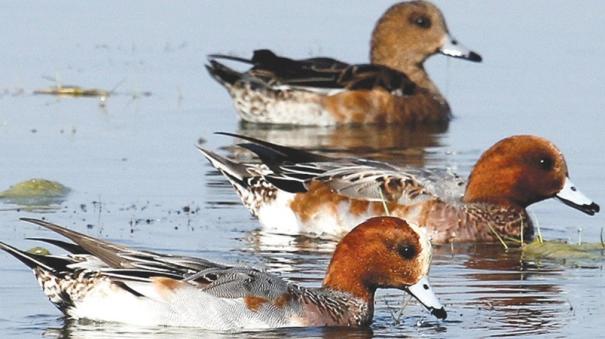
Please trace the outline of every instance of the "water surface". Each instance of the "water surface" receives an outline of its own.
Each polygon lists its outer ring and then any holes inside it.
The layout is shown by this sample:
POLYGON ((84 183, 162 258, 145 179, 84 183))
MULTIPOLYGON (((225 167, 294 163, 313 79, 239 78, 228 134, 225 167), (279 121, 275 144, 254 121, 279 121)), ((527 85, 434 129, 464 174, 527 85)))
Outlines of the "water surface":
MULTIPOLYGON (((456 117, 448 128, 417 131, 395 128, 338 128, 270 129, 237 123, 228 95, 204 73, 205 55, 216 52, 248 55, 254 48, 267 47, 294 57, 329 55, 353 62, 367 61, 369 33, 375 20, 391 3, 386 1, 356 2, 347 1, 298 3, 274 1, 185 2, 127 1, 41 3, 32 1, 0 3, 0 22, 5 47, 0 55, 0 132, 1 160, 0 191, 29 178, 44 178, 60 182, 72 189, 66 200, 49 210, 28 211, 19 206, 0 202, 0 240, 28 249, 36 244, 23 238, 50 235, 45 229, 18 221, 19 217, 43 217, 76 230, 138 248, 200 256, 223 262, 247 264, 269 269, 308 286, 319 286, 334 243, 330 241, 265 233, 242 207, 230 186, 206 162, 193 146, 200 142, 227 155, 234 151, 232 138, 212 135, 214 131, 238 132, 336 155, 356 155, 416 166, 449 167, 466 176, 483 150, 507 135, 526 133, 541 135, 553 141, 566 155, 572 180, 587 195, 603 205, 605 199, 603 144, 605 72, 601 64, 605 57, 603 2, 537 1, 436 1, 445 13, 451 33, 464 44, 482 54, 485 62, 477 64, 435 56, 427 64, 428 71, 449 100, 456 117), (116 90, 103 105, 95 98, 62 98, 31 94, 34 90, 59 84, 116 90)), ((395 289, 379 292, 375 318, 372 328, 353 332, 341 329, 289 329, 241 334, 245 337, 319 337, 424 336, 449 337, 526 335, 533 336, 601 335, 604 315, 603 261, 525 260, 518 251, 505 252, 500 246, 459 246, 436 248, 431 276, 433 287, 449 311, 448 320, 440 323, 412 301, 397 315, 404 295, 395 289)), ((28 269, 8 255, 0 254, 0 337, 196 337, 207 333, 197 330, 132 328, 120 325, 65 321, 44 297, 28 269)), ((605 223, 602 214, 590 218, 553 200, 531 206, 546 239, 564 239, 596 242, 605 223)))

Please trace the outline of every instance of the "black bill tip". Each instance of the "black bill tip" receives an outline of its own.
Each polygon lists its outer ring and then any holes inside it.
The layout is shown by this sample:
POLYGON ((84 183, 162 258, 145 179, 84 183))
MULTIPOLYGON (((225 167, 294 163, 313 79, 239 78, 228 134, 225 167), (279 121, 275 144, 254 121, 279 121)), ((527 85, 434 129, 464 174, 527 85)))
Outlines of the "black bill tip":
POLYGON ((435 308, 431 310, 431 314, 435 316, 437 318, 441 320, 445 320, 447 317, 447 313, 445 309, 445 308, 441 307, 443 308, 435 309, 435 308))
POLYGON ((477 62, 482 62, 482 58, 479 54, 472 51, 468 54, 468 55, 466 59, 470 61, 477 62))
POLYGON ((590 204, 577 204, 573 202, 563 198, 557 197, 559 201, 560 201, 569 206, 585 213, 592 216, 599 212, 600 212, 600 206, 597 204, 593 202, 590 204))
POLYGON ((596 213, 600 212, 600 206, 597 204, 593 202, 592 204, 586 207, 592 214, 590 215, 594 215, 596 213))

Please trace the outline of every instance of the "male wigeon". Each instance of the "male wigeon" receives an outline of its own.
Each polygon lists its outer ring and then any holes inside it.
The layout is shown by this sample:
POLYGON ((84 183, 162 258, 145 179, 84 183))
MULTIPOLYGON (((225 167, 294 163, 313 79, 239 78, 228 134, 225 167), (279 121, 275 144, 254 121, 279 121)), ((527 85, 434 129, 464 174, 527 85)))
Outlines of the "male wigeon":
POLYGON ((263 163, 259 165, 237 163, 200 148, 204 155, 233 185, 243 202, 265 227, 282 232, 295 232, 317 234, 342 234, 367 217, 389 214, 428 228, 433 243, 491 241, 504 237, 528 240, 534 235, 532 223, 526 211, 527 206, 554 196, 566 204, 591 215, 599 211, 599 206, 577 190, 569 179, 567 165, 561 152, 549 141, 541 137, 526 135, 513 136, 503 139, 484 152, 474 167, 466 185, 460 177, 449 171, 399 167, 383 162, 360 159, 335 159, 250 138, 228 133, 219 133, 234 136, 251 142, 238 145, 257 154, 263 163))
POLYGON ((325 57, 295 60, 278 56, 269 50, 256 50, 251 59, 222 55, 209 55, 208 71, 231 95, 242 120, 259 123, 311 125, 364 124, 370 123, 389 124, 446 124, 451 117, 450 108, 446 100, 428 76, 423 66, 424 61, 433 54, 440 53, 453 57, 478 62, 482 59, 477 53, 468 50, 449 34, 443 15, 435 5, 425 1, 411 1, 397 4, 388 9, 377 22, 371 37, 370 64, 353 65, 325 57), (243 73, 234 70, 219 62, 220 58, 252 64, 252 68, 243 73))
POLYGON ((246 267, 228 266, 193 257, 169 255, 131 249, 101 240, 37 219, 23 219, 57 232, 74 243, 42 238, 33 239, 50 243, 71 252, 68 256, 38 255, 22 251, 0 242, 0 248, 14 256, 32 269, 44 292, 55 306, 71 318, 118 322, 148 326, 162 325, 196 327, 220 331, 302 326, 364 326, 372 323, 374 295, 377 288, 396 288, 406 291, 417 299, 439 319, 446 319, 447 313, 432 291, 427 278, 431 259, 431 246, 425 231, 400 219, 388 217, 380 217, 368 220, 356 227, 337 245, 322 286, 318 288, 307 288, 293 284, 269 273, 246 267))

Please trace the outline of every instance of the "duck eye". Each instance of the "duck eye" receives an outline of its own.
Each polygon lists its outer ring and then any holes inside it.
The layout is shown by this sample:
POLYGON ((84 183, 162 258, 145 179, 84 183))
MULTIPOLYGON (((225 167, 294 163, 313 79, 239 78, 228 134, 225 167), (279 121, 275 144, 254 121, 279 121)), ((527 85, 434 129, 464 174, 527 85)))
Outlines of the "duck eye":
POLYGON ((548 158, 541 158, 539 161, 539 165, 543 170, 548 171, 552 169, 554 164, 552 159, 548 158))
POLYGON ((427 17, 423 15, 413 15, 410 21, 415 25, 422 28, 426 29, 430 28, 431 24, 431 20, 427 17))
POLYGON ((409 260, 414 258, 416 255, 416 249, 414 246, 405 244, 407 245, 401 245, 398 250, 400 256, 404 258, 409 260))

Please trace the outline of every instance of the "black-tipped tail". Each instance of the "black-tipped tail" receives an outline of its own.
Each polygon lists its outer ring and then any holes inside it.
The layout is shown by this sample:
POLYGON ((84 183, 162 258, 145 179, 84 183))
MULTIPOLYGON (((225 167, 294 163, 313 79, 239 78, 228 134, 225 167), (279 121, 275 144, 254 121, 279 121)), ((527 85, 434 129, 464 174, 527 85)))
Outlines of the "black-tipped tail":
POLYGON ((38 255, 22 251, 5 243, 0 242, 0 248, 13 256, 19 260, 32 269, 40 267, 48 271, 54 271, 55 269, 50 261, 55 258, 42 255, 38 255))
POLYGON ((242 78, 242 73, 236 71, 213 59, 209 59, 209 64, 205 65, 206 68, 209 73, 215 80, 224 85, 232 85, 236 82, 242 78))
POLYGON ((237 163, 219 155, 213 152, 200 147, 198 149, 210 163, 214 167, 224 175, 226 176, 229 181, 244 188, 248 186, 246 180, 246 178, 250 176, 246 165, 237 163))

